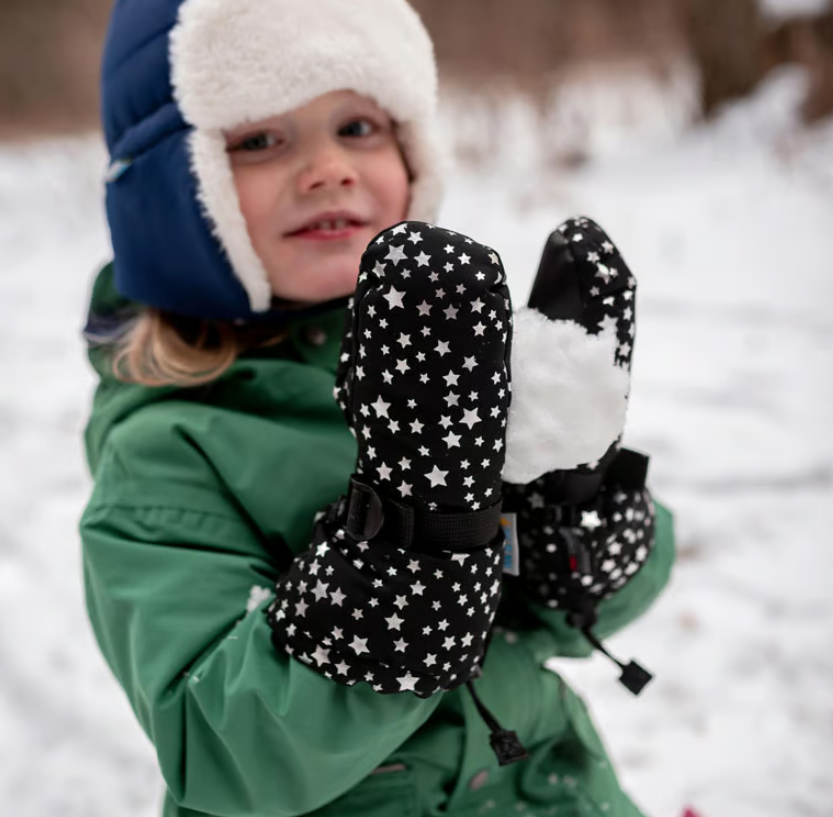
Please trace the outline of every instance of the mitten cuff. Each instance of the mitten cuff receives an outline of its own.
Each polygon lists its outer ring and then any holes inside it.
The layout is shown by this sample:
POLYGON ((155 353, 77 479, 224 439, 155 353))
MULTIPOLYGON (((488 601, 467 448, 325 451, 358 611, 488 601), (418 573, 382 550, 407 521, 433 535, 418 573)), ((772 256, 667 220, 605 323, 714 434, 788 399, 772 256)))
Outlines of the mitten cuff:
MULTIPOLYGON (((619 485, 603 486, 597 498, 577 506, 551 506, 537 510, 530 506, 519 514, 521 553, 521 581, 527 596, 552 609, 580 610, 587 605, 594 606, 600 601, 613 595, 636 575, 647 561, 654 545, 655 509, 649 489, 619 485)), ((529 498, 534 501, 536 494, 530 491, 529 498)))
POLYGON ((275 644, 322 675, 347 686, 364 681, 379 693, 413 692, 419 697, 427 697, 439 691, 454 689, 474 677, 482 659, 500 596, 503 535, 500 531, 489 545, 466 553, 427 555, 399 547, 397 543, 383 540, 353 541, 333 518, 333 508, 328 518, 318 523, 311 548, 296 560, 276 585, 276 601, 266 610, 275 644))

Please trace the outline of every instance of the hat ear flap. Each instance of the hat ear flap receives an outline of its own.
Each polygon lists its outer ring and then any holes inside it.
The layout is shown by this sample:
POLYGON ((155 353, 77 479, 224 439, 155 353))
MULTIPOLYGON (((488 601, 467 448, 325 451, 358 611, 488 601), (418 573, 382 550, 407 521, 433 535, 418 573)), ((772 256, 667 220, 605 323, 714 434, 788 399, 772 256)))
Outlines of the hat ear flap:
POLYGON ((189 139, 191 168, 196 180, 198 199, 214 236, 223 248, 240 282, 248 295, 250 308, 254 312, 264 312, 270 309, 272 298, 272 292, 267 272, 255 250, 241 209, 225 138, 222 132, 215 130, 194 130, 189 139))

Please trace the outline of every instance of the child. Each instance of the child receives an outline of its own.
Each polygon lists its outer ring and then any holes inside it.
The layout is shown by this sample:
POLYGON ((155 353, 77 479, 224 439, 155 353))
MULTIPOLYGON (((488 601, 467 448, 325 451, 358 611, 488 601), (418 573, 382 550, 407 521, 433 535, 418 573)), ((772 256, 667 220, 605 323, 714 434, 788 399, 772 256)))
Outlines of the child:
MULTIPOLYGON (((617 782, 581 700, 542 663, 552 655, 587 655, 593 639, 625 626, 648 606, 667 580, 673 549, 668 513, 654 505, 614 443, 623 423, 622 366, 629 366, 628 318, 608 332, 611 309, 622 318, 634 285, 615 249, 590 221, 566 224, 564 266, 587 305, 566 315, 578 323, 554 323, 532 310, 513 320, 501 259, 486 246, 428 224, 438 207, 441 173, 435 131, 436 78, 431 41, 405 0, 118 0, 113 15, 103 68, 103 120, 111 158, 106 204, 116 258, 95 283, 87 331, 91 359, 101 378, 85 440, 96 487, 81 524, 88 610, 99 645, 155 748, 167 787, 164 817, 319 815, 639 815, 617 782), (502 495, 516 504, 533 571, 500 580, 504 538, 499 527, 502 495), (603 354, 617 359, 589 390, 546 357, 535 353, 555 332, 590 372, 603 354), (606 551, 614 564, 573 571, 559 562, 565 541, 577 553, 606 551), (613 402, 584 437, 586 407, 613 402), (631 556, 623 563, 612 551, 621 532, 631 556), (563 492, 577 481, 593 490, 563 492)), ((564 305, 554 296, 540 312, 564 305)))

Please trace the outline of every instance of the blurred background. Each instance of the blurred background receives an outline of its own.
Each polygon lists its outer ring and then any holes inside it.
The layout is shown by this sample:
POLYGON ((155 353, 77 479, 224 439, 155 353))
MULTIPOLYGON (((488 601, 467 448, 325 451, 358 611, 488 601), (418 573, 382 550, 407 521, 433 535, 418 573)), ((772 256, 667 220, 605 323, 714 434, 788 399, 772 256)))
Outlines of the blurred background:
MULTIPOLYGON (((677 516, 680 561, 661 602, 610 646, 655 670, 656 680, 638 701, 626 695, 605 660, 550 663, 585 695, 629 791, 651 817, 679 817, 688 806, 704 817, 829 817, 833 812, 833 581, 833 437, 830 430, 833 346, 833 7, 821 0, 414 0, 436 40, 443 85, 443 126, 455 159, 442 222, 495 246, 504 256, 516 304, 525 300, 546 235, 567 216, 582 213, 598 220, 618 243, 639 280, 638 333, 626 444, 652 454, 652 486, 677 516)), ((84 611, 77 521, 91 488, 82 457, 82 429, 94 386, 80 336, 91 277, 109 255, 101 178, 108 161, 97 129, 97 70, 110 4, 107 0, 4 0, 0 6, 0 812, 21 817, 150 817, 158 814, 162 786, 149 745, 97 650, 84 611)))

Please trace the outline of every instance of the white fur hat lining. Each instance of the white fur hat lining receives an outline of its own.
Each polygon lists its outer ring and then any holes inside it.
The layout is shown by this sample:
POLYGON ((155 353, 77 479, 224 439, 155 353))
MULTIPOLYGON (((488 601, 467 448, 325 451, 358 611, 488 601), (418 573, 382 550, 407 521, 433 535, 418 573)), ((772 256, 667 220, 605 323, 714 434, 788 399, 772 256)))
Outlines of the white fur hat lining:
POLYGON ((416 12, 402 0, 184 0, 170 41, 173 91, 184 118, 195 129, 189 146, 202 204, 255 312, 268 310, 272 295, 265 270, 254 250, 238 202, 223 132, 233 127, 285 113, 331 91, 350 89, 374 99, 398 123, 400 143, 413 180, 408 219, 434 221, 442 192, 441 154, 436 137, 437 76, 432 42, 416 12))

